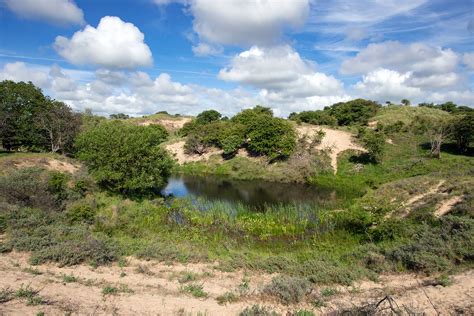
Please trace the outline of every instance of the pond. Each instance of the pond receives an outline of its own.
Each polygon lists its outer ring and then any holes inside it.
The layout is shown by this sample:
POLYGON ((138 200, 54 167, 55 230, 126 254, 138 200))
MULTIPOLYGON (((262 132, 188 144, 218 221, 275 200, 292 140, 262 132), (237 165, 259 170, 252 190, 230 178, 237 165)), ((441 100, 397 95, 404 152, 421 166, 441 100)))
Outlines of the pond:
POLYGON ((203 198, 209 201, 222 201, 234 204, 240 203, 252 209, 261 210, 268 206, 282 205, 307 204, 326 207, 337 204, 336 190, 319 188, 311 185, 291 183, 279 183, 256 180, 247 181, 239 180, 231 180, 224 177, 210 176, 174 175, 168 179, 168 184, 162 192, 163 195, 169 196, 189 198, 193 199, 198 198, 203 198))

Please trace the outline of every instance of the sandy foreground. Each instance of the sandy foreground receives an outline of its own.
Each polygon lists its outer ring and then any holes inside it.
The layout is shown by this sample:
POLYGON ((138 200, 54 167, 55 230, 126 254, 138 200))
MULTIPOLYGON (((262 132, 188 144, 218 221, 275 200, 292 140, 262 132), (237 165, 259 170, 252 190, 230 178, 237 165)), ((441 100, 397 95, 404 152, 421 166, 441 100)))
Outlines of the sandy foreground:
MULTIPOLYGON (((95 268, 85 265, 61 268, 53 264, 49 264, 32 267, 28 264, 28 254, 15 252, 0 255, 0 290, 16 291, 22 287, 37 290, 44 303, 30 306, 26 298, 14 298, 0 304, 0 315, 36 315, 40 312, 48 315, 238 315, 245 307, 257 304, 264 305, 284 315, 288 315, 300 309, 311 310, 317 315, 333 314, 359 306, 377 303, 385 297, 390 297, 380 304, 377 314, 389 313, 390 303, 406 312, 424 313, 428 315, 474 314, 474 270, 466 271, 453 277, 453 283, 447 287, 428 285, 427 280, 434 279, 413 275, 393 275, 381 276, 379 282, 365 281, 358 282, 351 286, 341 286, 335 287, 338 293, 324 299, 324 306, 318 307, 308 302, 292 306, 281 305, 274 298, 261 294, 261 290, 271 279, 274 275, 241 271, 223 272, 216 270, 214 264, 167 264, 150 261, 140 261, 129 257, 125 266, 113 265, 95 268), (247 295, 240 298, 237 302, 220 305, 215 298, 229 291, 235 291, 245 277, 251 287, 247 295), (183 287, 191 283, 203 284, 204 291, 208 293, 208 298, 197 298, 183 291, 183 287), (198 275, 198 279, 187 284, 178 282, 186 272, 192 272, 198 275), (103 294, 106 287, 119 289, 117 294, 103 294), (64 275, 73 276, 77 279, 72 282, 65 282, 64 275)), ((312 289, 316 293, 325 287, 312 289)))

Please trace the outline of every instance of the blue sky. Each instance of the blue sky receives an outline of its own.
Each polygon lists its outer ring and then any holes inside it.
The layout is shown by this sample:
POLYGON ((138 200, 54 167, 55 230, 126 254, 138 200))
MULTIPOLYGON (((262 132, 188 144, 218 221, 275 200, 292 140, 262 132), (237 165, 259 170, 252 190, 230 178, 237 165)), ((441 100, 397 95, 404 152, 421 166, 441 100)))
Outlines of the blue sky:
POLYGON ((470 106, 474 106, 474 0, 389 0, 331 1, 309 0, 118 0, 0 0, 0 80, 32 81, 52 97, 66 102, 79 111, 89 108, 99 114, 123 112, 132 115, 142 115, 164 110, 174 113, 195 114, 205 109, 214 108, 228 115, 256 104, 271 106, 277 115, 284 116, 293 111, 312 110, 356 97, 395 102, 407 97, 414 103, 451 101, 470 106))

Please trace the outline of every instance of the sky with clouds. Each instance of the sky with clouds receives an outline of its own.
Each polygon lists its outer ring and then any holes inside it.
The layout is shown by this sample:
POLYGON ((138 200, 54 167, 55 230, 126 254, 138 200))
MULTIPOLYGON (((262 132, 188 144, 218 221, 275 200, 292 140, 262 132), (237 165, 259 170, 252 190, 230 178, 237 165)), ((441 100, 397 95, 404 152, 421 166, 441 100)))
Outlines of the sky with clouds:
POLYGON ((260 104, 272 107, 276 115, 285 116, 294 111, 313 110, 338 102, 360 97, 382 102, 397 102, 406 97, 414 103, 452 101, 463 105, 474 106, 474 0, 200 0, 0 0, 0 80, 31 81, 53 98, 64 101, 78 111, 88 108, 101 115, 121 112, 135 116, 149 114, 165 110, 171 113, 196 114, 203 110, 213 108, 227 115, 232 115, 245 108, 260 104))

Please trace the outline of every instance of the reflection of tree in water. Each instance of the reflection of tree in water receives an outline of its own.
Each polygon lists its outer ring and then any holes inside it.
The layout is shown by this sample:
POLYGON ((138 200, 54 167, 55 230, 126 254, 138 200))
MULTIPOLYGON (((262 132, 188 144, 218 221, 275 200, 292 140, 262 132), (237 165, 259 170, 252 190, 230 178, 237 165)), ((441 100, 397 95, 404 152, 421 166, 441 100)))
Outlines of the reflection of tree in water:
POLYGON ((280 204, 303 203, 327 204, 336 200, 335 190, 325 190, 312 186, 300 184, 292 184, 276 183, 260 181, 237 181, 215 177, 182 176, 182 180, 189 193, 198 196, 202 196, 210 200, 224 200, 232 202, 238 202, 259 208, 261 208, 266 204, 280 204))

